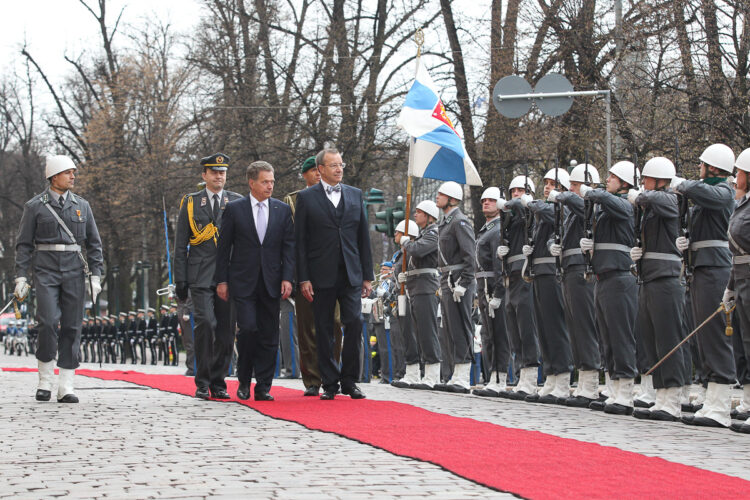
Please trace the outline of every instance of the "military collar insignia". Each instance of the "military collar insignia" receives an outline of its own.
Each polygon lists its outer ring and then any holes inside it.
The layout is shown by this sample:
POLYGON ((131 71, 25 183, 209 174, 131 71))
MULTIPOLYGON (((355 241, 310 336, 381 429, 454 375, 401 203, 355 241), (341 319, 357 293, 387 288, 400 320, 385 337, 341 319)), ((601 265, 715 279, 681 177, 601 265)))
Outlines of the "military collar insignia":
POLYGON ((46 192, 41 196, 40 201, 44 204, 48 204, 50 200, 49 194, 50 193, 46 192))
POLYGON ((228 203, 229 199, 227 195, 225 195, 223 199, 224 204, 226 205, 228 203))
POLYGON ((444 218, 444 224, 447 224, 451 222, 454 216, 452 215, 450 215, 444 218))
POLYGON ((200 206, 202 207, 206 206, 207 202, 207 198, 208 197, 204 196, 201 198, 201 202, 200 206))
POLYGON ((483 230, 487 230, 488 231, 492 229, 495 225, 496 221, 491 221, 483 227, 483 230))

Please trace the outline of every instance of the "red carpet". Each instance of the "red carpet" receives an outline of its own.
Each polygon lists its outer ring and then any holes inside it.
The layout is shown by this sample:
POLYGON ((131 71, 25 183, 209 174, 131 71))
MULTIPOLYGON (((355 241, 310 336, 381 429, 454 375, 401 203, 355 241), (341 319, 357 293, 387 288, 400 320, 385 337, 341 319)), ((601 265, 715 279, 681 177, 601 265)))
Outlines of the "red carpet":
MULTIPOLYGON (((431 412, 411 405, 393 402, 368 400, 355 401, 343 396, 328 402, 302 396, 302 390, 273 387, 275 402, 233 401, 248 406, 269 417, 298 423, 308 428, 337 434, 384 450, 394 454, 435 464, 455 474, 491 488, 529 498, 549 499, 582 498, 733 498, 750 496, 750 481, 614 448, 545 434, 540 432, 508 428, 493 424, 431 412), (581 464, 588 464, 588 470, 581 470, 581 464)), ((193 379, 179 375, 151 375, 128 371, 77 370, 77 374, 105 380, 125 381, 170 392, 192 396, 195 391, 193 379)), ((238 382, 229 380, 229 393, 234 395, 238 382)), ((32 369, 3 369, 7 371, 37 371, 32 369)))

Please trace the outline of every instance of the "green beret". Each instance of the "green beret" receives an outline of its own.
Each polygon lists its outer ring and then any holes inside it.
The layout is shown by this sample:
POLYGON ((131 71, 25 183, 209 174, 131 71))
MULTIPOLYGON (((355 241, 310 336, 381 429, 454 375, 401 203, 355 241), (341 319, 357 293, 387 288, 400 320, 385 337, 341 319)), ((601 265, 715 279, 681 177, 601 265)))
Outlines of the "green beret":
POLYGON ((304 173, 303 174, 309 170, 316 167, 316 158, 317 157, 314 156, 307 158, 303 163, 301 167, 301 173, 304 173))

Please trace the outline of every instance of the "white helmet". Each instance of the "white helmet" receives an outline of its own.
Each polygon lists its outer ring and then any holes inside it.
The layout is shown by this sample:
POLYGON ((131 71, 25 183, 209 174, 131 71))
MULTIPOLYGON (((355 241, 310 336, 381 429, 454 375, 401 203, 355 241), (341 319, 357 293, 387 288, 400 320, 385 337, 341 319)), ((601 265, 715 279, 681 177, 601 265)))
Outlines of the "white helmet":
POLYGON ((746 172, 750 173, 750 148, 744 150, 738 155, 734 164, 738 169, 746 172))
POLYGON ((48 179, 62 172, 72 169, 77 170, 77 168, 71 159, 64 155, 51 155, 46 157, 45 178, 48 179))
POLYGON ((640 180, 640 173, 633 163, 629 161, 619 161, 610 168, 609 172, 630 185, 635 188, 640 180), (635 176, 636 185, 633 185, 635 176))
MULTIPOLYGON (((517 188, 525 189, 526 181, 526 175, 521 175, 513 178, 509 186, 508 191, 512 191, 512 189, 517 188)), ((535 192, 533 181, 530 179, 528 179, 528 186, 532 194, 535 192)))
MULTIPOLYGON (((419 235, 419 229, 417 225, 413 220, 409 220, 409 236, 415 237, 419 235)), ((405 220, 401 220, 398 224, 395 229, 396 232, 400 232, 405 235, 405 220)))
POLYGON ((729 146, 722 144, 712 144, 706 148, 699 158, 703 163, 717 168, 726 172, 733 173, 735 162, 735 157, 733 151, 729 146))
POLYGON ((443 183, 438 190, 438 192, 455 199, 459 200, 459 201, 463 199, 463 189, 460 184, 453 181, 448 181, 443 183))
POLYGON ((598 171, 594 165, 584 163, 576 166, 570 173, 569 180, 574 182, 598 184, 600 183, 600 177, 598 171), (588 180, 585 178, 588 177, 588 180))
POLYGON ((416 207, 417 210, 420 210, 437 220, 439 217, 439 210, 437 206, 434 201, 430 200, 422 200, 416 207))
POLYGON ((481 194, 480 200, 486 199, 490 199, 498 201, 501 197, 500 191, 498 187, 489 187, 481 194))
POLYGON ((676 174, 676 170, 672 161, 664 157, 654 157, 646 162, 643 168, 642 175, 645 177, 649 177, 657 179, 672 179, 676 174))
POLYGON ((567 189, 570 189, 570 180, 568 172, 562 168, 554 168, 545 173, 544 179, 548 179, 555 180, 555 171, 557 171, 558 182, 567 189))

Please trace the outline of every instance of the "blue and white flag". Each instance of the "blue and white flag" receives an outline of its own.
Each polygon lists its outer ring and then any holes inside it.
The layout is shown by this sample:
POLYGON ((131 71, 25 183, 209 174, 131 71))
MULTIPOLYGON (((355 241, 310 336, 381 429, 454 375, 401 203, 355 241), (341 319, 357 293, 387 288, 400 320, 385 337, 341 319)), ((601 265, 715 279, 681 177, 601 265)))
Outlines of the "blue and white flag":
POLYGON ((405 129, 412 138, 410 146, 409 175, 455 182, 462 184, 482 186, 482 182, 474 165, 468 155, 461 139, 447 115, 437 89, 426 68, 418 62, 418 68, 415 80, 407 96, 398 120, 398 125, 405 129))

